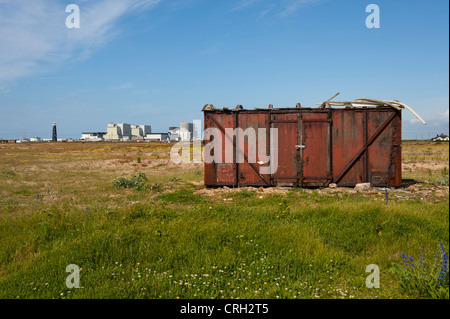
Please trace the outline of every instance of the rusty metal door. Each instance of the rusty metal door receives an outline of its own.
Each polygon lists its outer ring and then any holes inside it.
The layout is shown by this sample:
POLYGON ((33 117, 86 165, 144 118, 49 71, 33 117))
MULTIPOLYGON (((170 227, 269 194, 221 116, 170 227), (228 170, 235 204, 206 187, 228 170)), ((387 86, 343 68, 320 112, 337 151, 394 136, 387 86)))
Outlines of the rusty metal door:
POLYGON ((279 159, 278 164, 278 168, 276 172, 272 177, 273 184, 276 186, 296 186, 299 184, 300 162, 300 148, 298 147, 300 139, 299 131, 300 115, 293 113, 276 113, 271 115, 270 123, 272 128, 278 129, 278 155, 279 159))
MULTIPOLYGON (((222 149, 222 157, 220 161, 209 164, 205 164, 205 185, 226 186, 237 186, 238 184, 236 172, 236 163, 227 163, 225 160, 225 155, 222 149)), ((221 141, 218 146, 221 148, 224 147, 221 144, 230 138, 225 132, 224 127, 235 127, 236 125, 234 115, 229 113, 218 113, 213 116, 205 115, 205 128, 217 128, 221 133, 220 137, 221 141)), ((212 142, 211 137, 205 141, 207 145, 212 142)), ((220 150, 213 149, 212 151, 216 152, 220 150)))
POLYGON ((303 113, 299 120, 299 144, 297 147, 300 153, 299 183, 298 186, 303 187, 311 187, 328 185, 332 182, 331 133, 332 125, 330 113, 303 113))
POLYGON ((327 185, 332 181, 331 142, 331 117, 329 112, 298 112, 296 113, 290 113, 272 114, 270 123, 272 128, 278 129, 278 147, 279 159, 278 170, 272 177, 273 184, 277 186, 287 186, 310 187, 327 185))
POLYGON ((352 187, 358 183, 371 182, 373 186, 381 187, 392 186, 401 186, 402 182, 401 177, 401 113, 391 108, 367 109, 357 110, 343 110, 339 112, 334 112, 333 121, 334 125, 333 134, 333 182, 341 186, 352 187))
MULTIPOLYGON (((238 146, 236 135, 231 132, 237 128, 241 128, 244 132, 248 127, 257 131, 261 126, 265 128, 269 118, 263 114, 256 113, 252 114, 243 114, 241 115, 237 112, 224 112, 226 113, 209 114, 205 114, 205 128, 217 128, 221 133, 220 138, 222 145, 216 145, 221 148, 222 157, 220 161, 209 164, 205 163, 205 186, 232 186, 236 187, 247 186, 271 186, 270 181, 270 177, 260 173, 261 164, 253 161, 249 159, 249 150, 252 149, 255 154, 259 143, 259 139, 254 146, 246 143, 242 149, 238 146), (226 143, 232 143, 232 154, 227 154, 226 143), (237 154, 243 156, 243 163, 237 163, 237 154), (233 162, 226 162, 226 155, 232 155, 233 162), (227 133, 227 128, 232 130, 227 133)), ((205 145, 209 144, 212 139, 205 139, 205 145)))

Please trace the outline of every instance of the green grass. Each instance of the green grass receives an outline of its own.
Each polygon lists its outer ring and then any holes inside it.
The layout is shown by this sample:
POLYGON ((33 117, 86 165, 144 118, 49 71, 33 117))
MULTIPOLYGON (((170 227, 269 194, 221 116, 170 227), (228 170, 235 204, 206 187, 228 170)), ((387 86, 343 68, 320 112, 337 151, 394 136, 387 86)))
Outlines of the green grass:
POLYGON ((405 292, 414 294, 418 298, 449 299, 449 276, 448 267, 449 253, 442 242, 439 248, 436 252, 434 257, 432 260, 425 258, 422 253, 419 258, 410 257, 405 253, 402 254, 403 261, 402 264, 394 263, 392 267, 392 271, 400 280, 400 288, 405 292))
POLYGON ((0 218, 0 240, 3 248, 0 254, 0 298, 222 298, 341 298, 372 298, 409 297, 399 286, 399 281, 389 269, 395 262, 400 263, 402 252, 417 254, 424 250, 430 252, 440 242, 448 242, 448 202, 421 204, 406 202, 389 205, 367 201, 343 202, 319 196, 320 205, 296 206, 303 196, 300 192, 282 200, 275 195, 248 206, 247 197, 231 204, 212 204, 189 191, 182 190, 157 196, 153 203, 131 205, 117 209, 92 209, 88 211, 75 208, 71 202, 64 203, 64 209, 44 204, 31 216, 0 218), (365 266, 376 263, 382 270, 382 289, 370 290, 365 287, 365 266), (82 267, 81 278, 82 289, 70 290, 65 287, 65 269, 70 263, 82 267), (289 210, 287 217, 280 218, 280 209, 289 210))
MULTIPOLYGON (((436 296, 434 286, 423 285, 419 277, 400 267, 403 263, 402 254, 433 260, 436 247, 443 242, 448 252, 449 232, 449 212, 448 187, 436 182, 448 178, 448 169, 431 170, 432 188, 440 186, 427 197, 413 193, 392 193, 387 205, 383 193, 367 194, 342 191, 327 193, 320 189, 312 190, 294 189, 281 193, 266 193, 258 189, 216 190, 213 196, 204 195, 202 167, 168 167, 164 161, 169 146, 138 144, 100 144, 1 146, 0 154, 0 298, 205 298, 312 298, 431 298, 448 296, 448 286, 436 296), (66 267, 76 263, 81 269, 81 289, 68 289, 65 284, 67 276, 66 267), (369 264, 379 265, 381 273, 381 289, 368 289, 365 284, 368 275, 365 271, 369 264), (122 178, 122 185, 132 188, 115 187, 114 182, 122 178)), ((426 178, 430 172, 412 170, 406 178, 426 178)), ((415 153, 407 148, 405 152, 410 159, 415 153)), ((434 270, 429 274, 430 282, 436 275, 434 270)), ((418 187, 431 188, 422 182, 418 187)))

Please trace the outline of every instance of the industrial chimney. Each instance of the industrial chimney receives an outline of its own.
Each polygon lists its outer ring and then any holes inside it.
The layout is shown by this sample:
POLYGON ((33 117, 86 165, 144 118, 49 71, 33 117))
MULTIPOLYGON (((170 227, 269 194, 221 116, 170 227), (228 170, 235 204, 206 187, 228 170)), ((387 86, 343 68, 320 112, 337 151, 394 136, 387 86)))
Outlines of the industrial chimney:
POLYGON ((57 133, 56 124, 54 121, 53 126, 53 131, 52 138, 52 142, 57 142, 57 133))

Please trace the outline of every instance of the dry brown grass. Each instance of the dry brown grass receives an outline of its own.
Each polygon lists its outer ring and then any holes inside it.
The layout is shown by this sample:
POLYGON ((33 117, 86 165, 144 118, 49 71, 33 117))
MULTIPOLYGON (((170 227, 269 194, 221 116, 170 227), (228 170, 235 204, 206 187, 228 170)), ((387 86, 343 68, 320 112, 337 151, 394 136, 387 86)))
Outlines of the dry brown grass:
MULTIPOLYGON (((203 190, 202 164, 173 164, 170 160, 170 150, 173 144, 159 143, 31 143, 27 144, 0 144, 0 175, 1 181, 0 198, 26 200, 39 194, 46 200, 76 200, 83 205, 93 201, 120 205, 125 198, 134 196, 132 190, 118 195, 111 182, 118 177, 128 177, 134 174, 144 173, 152 183, 166 183, 165 191, 169 192, 177 187, 177 183, 169 182, 173 177, 182 178, 184 184, 191 183, 201 195, 218 196, 216 190, 203 190), (12 172, 14 176, 8 175, 4 172, 12 172)), ((418 181, 420 184, 408 185, 411 191, 432 190, 443 196, 448 196, 448 187, 437 187, 436 182, 443 178, 443 171, 449 167, 449 143, 414 142, 406 141, 403 145, 403 175, 405 179, 418 181), (427 186, 421 184, 431 184, 427 186)), ((269 189, 263 191, 261 196, 275 192, 285 193, 289 190, 269 189)), ((235 190, 222 191, 220 197, 235 190)))
POLYGON ((31 143, 27 144, 0 144, 0 200, 0 211, 31 213, 36 209, 34 203, 38 193, 43 202, 55 203, 67 201, 72 201, 85 206, 95 203, 99 205, 103 203, 109 207, 118 206, 129 203, 134 191, 128 190, 118 192, 112 185, 113 180, 120 177, 129 177, 133 174, 145 173, 151 183, 168 183, 168 188, 176 187, 176 183, 169 183, 173 177, 182 178, 184 182, 200 183, 203 177, 197 173, 203 168, 198 165, 175 165, 170 160, 170 150, 173 144, 155 143, 31 143), (13 205, 18 200, 25 202, 21 206, 13 205), (8 200, 13 201, 9 208, 4 202, 8 200), (137 158, 141 158, 139 164, 137 158))

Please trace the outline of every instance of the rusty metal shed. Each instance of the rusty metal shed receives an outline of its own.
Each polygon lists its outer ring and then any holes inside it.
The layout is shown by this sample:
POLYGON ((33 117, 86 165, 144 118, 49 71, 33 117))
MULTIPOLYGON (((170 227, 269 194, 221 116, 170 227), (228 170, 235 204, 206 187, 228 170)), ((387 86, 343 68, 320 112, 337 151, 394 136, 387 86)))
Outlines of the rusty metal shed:
MULTIPOLYGON (((215 128, 221 132, 223 141, 228 139, 234 146, 233 163, 219 162, 205 163, 205 186, 210 187, 262 187, 281 186, 304 187, 326 187, 333 183, 343 187, 353 187, 357 184, 369 182, 375 187, 398 187, 402 185, 402 163, 401 159, 402 129, 402 108, 383 105, 356 107, 334 108, 329 104, 324 104, 317 108, 303 108, 298 103, 296 108, 273 108, 248 110, 239 105, 236 109, 217 109, 208 104, 203 110, 205 130, 215 128), (278 128, 278 168, 274 174, 260 174, 260 168, 264 166, 261 162, 251 163, 248 158, 249 146, 246 138, 243 149, 236 147, 236 136, 228 134, 229 129, 252 129, 265 128, 268 133, 270 128, 278 128), (236 152, 243 152, 244 162, 239 164, 236 160, 236 152)), ((268 155, 271 151, 268 134, 264 141, 268 155)), ((213 139, 206 137, 205 145, 209 144, 213 139)), ((225 145, 221 151, 225 157, 225 145)), ((257 144, 261 143, 259 138, 257 144)))

